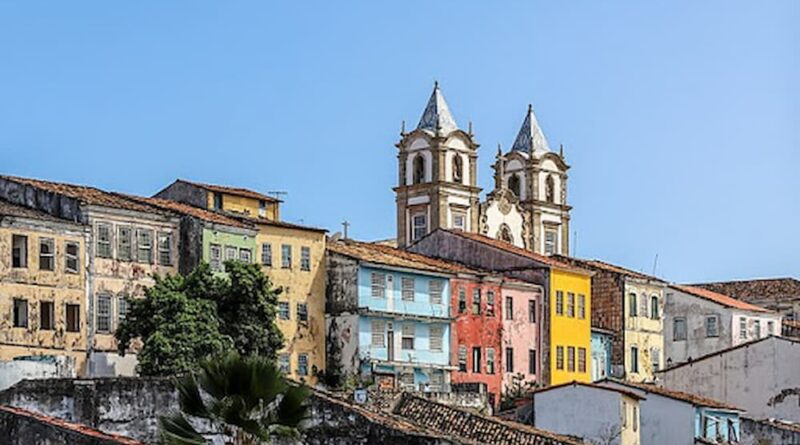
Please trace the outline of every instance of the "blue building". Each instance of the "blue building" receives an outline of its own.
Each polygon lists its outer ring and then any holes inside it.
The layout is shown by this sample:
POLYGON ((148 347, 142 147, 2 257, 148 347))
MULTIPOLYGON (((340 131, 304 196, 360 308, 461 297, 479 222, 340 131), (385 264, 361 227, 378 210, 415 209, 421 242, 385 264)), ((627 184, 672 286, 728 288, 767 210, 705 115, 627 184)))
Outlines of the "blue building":
POLYGON ((593 327, 591 333, 591 365, 592 381, 598 381, 612 376, 611 358, 613 338, 613 332, 598 328, 593 327))
POLYGON ((451 356, 450 278, 459 272, 459 266, 382 245, 347 240, 328 243, 327 255, 326 327, 328 364, 344 374, 358 376, 362 382, 373 382, 381 388, 398 388, 437 391, 449 391, 451 356))

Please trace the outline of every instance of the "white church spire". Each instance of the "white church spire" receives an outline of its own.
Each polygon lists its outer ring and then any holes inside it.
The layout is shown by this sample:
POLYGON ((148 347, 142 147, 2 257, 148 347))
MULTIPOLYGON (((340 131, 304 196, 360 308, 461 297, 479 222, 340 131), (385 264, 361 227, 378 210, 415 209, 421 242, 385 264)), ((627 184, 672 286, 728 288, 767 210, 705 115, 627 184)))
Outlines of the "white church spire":
POLYGON ((512 151, 519 151, 532 154, 538 154, 550 151, 550 148, 533 111, 532 105, 529 104, 527 113, 519 132, 512 147, 512 151))
POLYGON ((435 132, 438 130, 445 134, 457 129, 457 125, 441 92, 437 81, 434 86, 434 89, 417 127, 419 129, 429 130, 435 132))

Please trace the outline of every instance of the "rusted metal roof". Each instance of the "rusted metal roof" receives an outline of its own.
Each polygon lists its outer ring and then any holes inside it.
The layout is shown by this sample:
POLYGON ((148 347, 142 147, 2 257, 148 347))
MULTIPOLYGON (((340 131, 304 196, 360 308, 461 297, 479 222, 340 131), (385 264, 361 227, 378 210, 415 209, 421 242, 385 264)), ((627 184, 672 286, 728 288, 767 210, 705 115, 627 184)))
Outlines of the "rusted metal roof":
POLYGON ((672 285, 671 287, 691 295, 717 303, 727 307, 755 312, 772 312, 764 308, 750 304, 722 294, 698 287, 681 285, 672 285))

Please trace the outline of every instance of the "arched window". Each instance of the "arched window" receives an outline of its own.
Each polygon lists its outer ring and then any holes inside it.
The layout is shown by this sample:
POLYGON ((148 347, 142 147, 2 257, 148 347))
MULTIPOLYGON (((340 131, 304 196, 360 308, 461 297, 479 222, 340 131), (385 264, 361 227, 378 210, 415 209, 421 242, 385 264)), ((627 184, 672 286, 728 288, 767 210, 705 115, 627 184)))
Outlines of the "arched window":
POLYGON ((453 157, 452 166, 452 171, 453 181, 457 183, 463 183, 463 161, 460 154, 456 153, 453 157))
POLYGON ((546 201, 550 203, 555 203, 555 182, 552 175, 548 175, 546 179, 545 189, 546 201))
POLYGON ((516 174, 512 174, 508 180, 508 188, 519 198, 521 198, 520 191, 520 180, 518 175, 516 174))
POLYGON ((651 296, 650 314, 650 318, 654 320, 658 320, 660 317, 660 311, 658 297, 655 295, 651 296))
POLYGON ((425 182, 425 162, 424 158, 422 154, 417 154, 414 159, 413 164, 413 184, 419 184, 425 182))

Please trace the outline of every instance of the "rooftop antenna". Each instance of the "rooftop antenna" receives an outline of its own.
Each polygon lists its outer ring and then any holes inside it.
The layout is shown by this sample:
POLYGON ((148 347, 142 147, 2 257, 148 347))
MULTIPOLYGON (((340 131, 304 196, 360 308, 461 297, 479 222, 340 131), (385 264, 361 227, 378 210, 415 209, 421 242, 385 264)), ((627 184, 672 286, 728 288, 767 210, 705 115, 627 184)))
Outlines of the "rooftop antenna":
POLYGON ((651 276, 652 275, 654 276, 656 275, 656 271, 658 259, 659 256, 657 252, 654 259, 653 267, 651 276))
POLYGON ((401 125, 401 135, 405 135, 405 127, 406 123, 405 120, 402 120, 401 125))
POLYGON ((280 200, 283 200, 283 197, 287 196, 289 192, 285 191, 267 191, 266 194, 280 200))
POLYGON ((563 158, 564 156, 564 147, 563 143, 561 144, 560 145, 560 157, 563 158))
POLYGON ((469 121, 468 126, 468 133, 469 135, 473 135, 473 126, 472 121, 469 121))
POLYGON ((348 239, 348 230, 351 224, 346 220, 345 220, 341 223, 343 227, 343 239, 346 240, 348 239))

